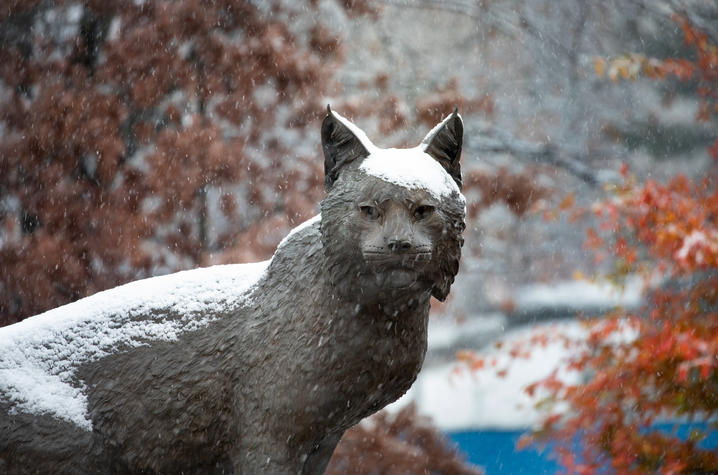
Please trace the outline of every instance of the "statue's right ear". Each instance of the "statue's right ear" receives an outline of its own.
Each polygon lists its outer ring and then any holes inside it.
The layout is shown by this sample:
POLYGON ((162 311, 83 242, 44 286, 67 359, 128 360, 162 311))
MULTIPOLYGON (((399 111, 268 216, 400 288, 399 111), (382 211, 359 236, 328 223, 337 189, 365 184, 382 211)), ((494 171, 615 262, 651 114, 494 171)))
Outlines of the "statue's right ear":
POLYGON ((461 190, 462 182, 460 163, 463 135, 463 123, 456 106, 453 113, 432 129, 422 142, 424 146, 424 151, 438 161, 454 180, 461 190))
POLYGON ((340 115, 331 110, 328 104, 327 115, 322 124, 321 133, 322 145, 325 161, 325 187, 327 191, 331 188, 338 176, 340 168, 356 159, 368 156, 373 146, 364 132, 340 115))

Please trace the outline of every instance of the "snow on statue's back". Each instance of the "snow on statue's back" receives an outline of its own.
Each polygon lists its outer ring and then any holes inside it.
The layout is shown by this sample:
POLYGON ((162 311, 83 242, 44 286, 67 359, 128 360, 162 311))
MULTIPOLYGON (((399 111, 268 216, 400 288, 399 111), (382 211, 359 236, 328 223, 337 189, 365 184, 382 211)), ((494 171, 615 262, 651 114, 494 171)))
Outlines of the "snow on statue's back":
POLYGON ((345 429, 400 397, 413 382, 424 360, 430 297, 445 300, 458 269, 466 204, 460 192, 461 120, 456 111, 431 131, 420 146, 410 150, 378 149, 356 126, 330 110, 321 127, 327 196, 321 203, 321 213, 288 233, 269 262, 211 267, 134 282, 72 303, 0 330, 0 473, 181 473, 322 473, 345 429))
POLYGON ((206 326, 213 318, 243 305, 266 270, 269 260, 261 263, 226 265, 203 268, 137 281, 104 291, 0 329, 0 394, 14 404, 17 409, 40 413, 50 413, 90 430, 92 426, 86 411, 86 398, 81 388, 73 387, 71 383, 79 366, 111 354, 123 346, 140 346, 156 340, 175 341, 181 333, 206 326))

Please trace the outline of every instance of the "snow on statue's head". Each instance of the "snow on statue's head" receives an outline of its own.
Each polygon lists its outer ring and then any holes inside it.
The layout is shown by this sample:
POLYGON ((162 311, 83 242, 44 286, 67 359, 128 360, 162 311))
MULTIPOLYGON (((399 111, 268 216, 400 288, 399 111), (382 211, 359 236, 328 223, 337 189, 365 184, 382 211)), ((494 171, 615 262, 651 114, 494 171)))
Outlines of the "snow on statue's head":
POLYGON ((457 273, 465 225, 465 200, 460 191, 461 185, 460 157, 464 124, 456 110, 431 130, 417 147, 406 149, 383 149, 374 145, 362 130, 329 108, 322 125, 322 142, 325 161, 325 183, 328 195, 322 203, 322 236, 325 252, 332 262, 330 272, 335 287, 346 296, 354 295, 363 300, 389 300, 427 290, 440 301, 445 299, 457 273))

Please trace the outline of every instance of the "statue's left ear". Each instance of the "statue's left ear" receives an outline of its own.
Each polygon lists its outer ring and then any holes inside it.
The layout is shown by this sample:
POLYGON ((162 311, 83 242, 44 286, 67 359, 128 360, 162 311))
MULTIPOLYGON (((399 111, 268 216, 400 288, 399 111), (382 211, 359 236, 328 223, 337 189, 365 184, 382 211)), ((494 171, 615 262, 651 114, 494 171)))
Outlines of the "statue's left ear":
POLYGON ((454 180, 460 189, 462 185, 460 163, 463 135, 463 122, 456 108, 453 113, 432 129, 422 141, 425 146, 424 151, 438 161, 454 180))
POLYGON ((375 148, 364 132, 346 119, 330 109, 328 104, 327 109, 327 115, 322 123, 321 134, 322 145, 325 159, 325 187, 328 192, 338 177, 340 169, 354 160, 368 156, 371 149, 375 148))

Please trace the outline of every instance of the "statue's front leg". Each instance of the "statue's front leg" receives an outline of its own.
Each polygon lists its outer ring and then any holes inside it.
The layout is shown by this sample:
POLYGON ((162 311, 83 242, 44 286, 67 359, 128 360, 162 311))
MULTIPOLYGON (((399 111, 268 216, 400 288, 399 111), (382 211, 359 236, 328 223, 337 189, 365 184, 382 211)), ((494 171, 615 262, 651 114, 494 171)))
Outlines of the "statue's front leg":
POLYGON ((304 475, 322 475, 325 471, 335 449, 343 435, 344 431, 332 433, 324 437, 321 442, 314 447, 304 462, 301 474, 304 475))

